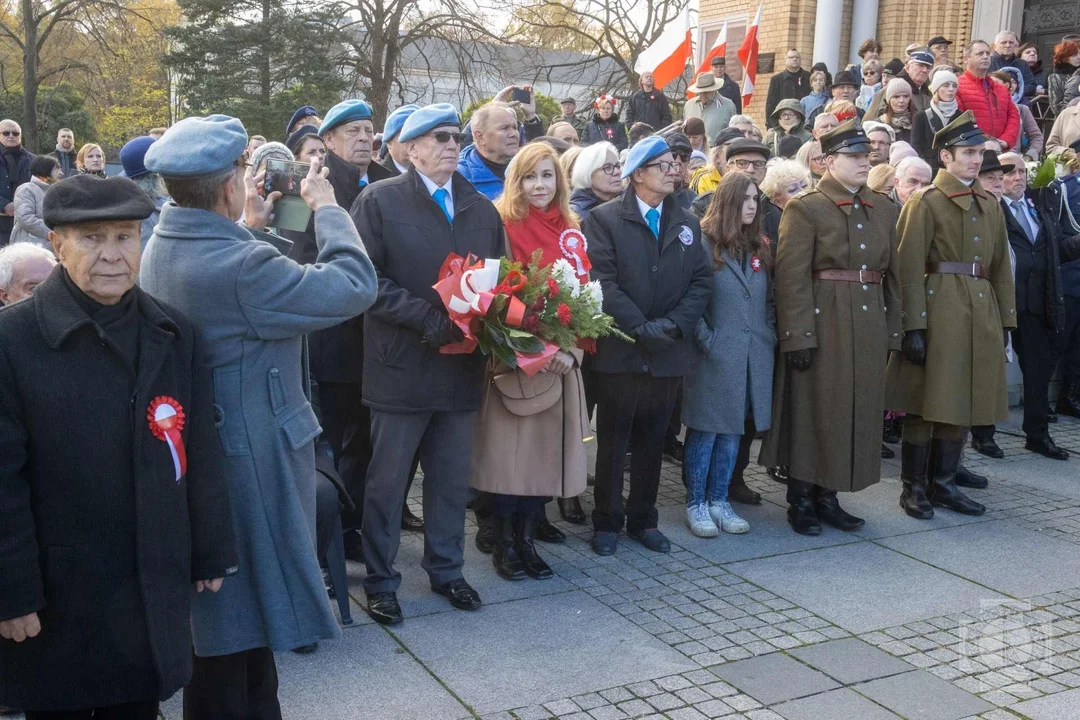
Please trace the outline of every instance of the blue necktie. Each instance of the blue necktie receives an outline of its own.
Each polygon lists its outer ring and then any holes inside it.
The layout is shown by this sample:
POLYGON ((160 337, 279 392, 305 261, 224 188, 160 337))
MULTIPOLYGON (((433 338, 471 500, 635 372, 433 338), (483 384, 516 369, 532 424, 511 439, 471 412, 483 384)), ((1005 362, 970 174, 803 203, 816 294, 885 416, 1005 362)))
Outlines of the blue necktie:
POLYGON ((437 188, 432 196, 444 213, 448 221, 452 224, 453 218, 449 205, 448 191, 444 188, 437 188))
POLYGON ((654 208, 650 208, 645 214, 645 218, 651 231, 658 240, 659 238, 659 220, 660 216, 658 211, 654 208))
POLYGON ((368 185, 368 182, 362 179, 358 180, 358 185, 361 190, 368 185))

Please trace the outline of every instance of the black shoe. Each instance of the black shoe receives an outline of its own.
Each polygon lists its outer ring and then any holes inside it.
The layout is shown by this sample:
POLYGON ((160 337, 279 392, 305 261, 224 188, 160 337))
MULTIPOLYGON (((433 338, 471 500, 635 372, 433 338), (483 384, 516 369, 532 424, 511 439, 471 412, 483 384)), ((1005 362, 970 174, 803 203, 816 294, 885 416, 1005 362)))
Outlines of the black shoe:
POLYGON ((344 550, 346 559, 358 562, 364 562, 362 547, 361 533, 357 530, 348 530, 343 533, 344 550))
POLYGON ((590 543, 591 547, 595 554, 602 556, 608 556, 614 554, 617 548, 617 533, 600 531, 594 533, 590 543))
POLYGON ((323 580, 329 599, 336 599, 336 594, 334 590, 330 574, 328 569, 324 567, 325 568, 321 568, 323 580))
POLYGON ((579 497, 575 496, 570 498, 557 498, 557 504, 562 518, 567 522, 580 525, 586 522, 586 515, 580 503, 579 497))
POLYGON ((891 459, 895 458, 895 452, 889 447, 882 442, 880 455, 882 459, 891 459))
MULTIPOLYGON (((765 469, 771 479, 778 483, 786 485, 788 481, 788 466, 777 466, 765 469)), ((729 500, 730 498, 730 492, 729 494, 729 500)))
POLYGON ((305 645, 292 649, 291 652, 301 655, 306 655, 314 653, 318 650, 319 645, 318 642, 307 645, 305 645))
POLYGON ((463 579, 457 579, 438 586, 432 586, 433 591, 447 598, 454 608, 471 611, 479 609, 482 604, 479 594, 463 579))
POLYGON ((514 538, 516 551, 524 565, 524 570, 528 576, 537 579, 551 579, 555 574, 537 552, 534 542, 538 526, 538 518, 535 514, 524 517, 519 513, 514 516, 514 538))
POLYGON ((850 532, 862 528, 865 524, 864 520, 848 513, 840 506, 836 491, 828 490, 815 486, 814 499, 814 510, 818 519, 842 531, 850 532))
POLYGON ((897 444, 902 440, 898 424, 896 419, 884 420, 883 427, 882 442, 890 444, 897 444))
POLYGON ((961 464, 957 469, 954 481, 957 486, 978 489, 983 489, 988 487, 988 480, 986 477, 973 472, 968 469, 961 464))
POLYGON ((493 516, 492 523, 494 534, 494 548, 491 555, 492 563, 500 577, 512 581, 519 581, 527 578, 525 565, 518 551, 515 536, 514 519, 512 515, 500 515, 493 516))
POLYGON ((931 470, 927 492, 927 496, 932 505, 946 508, 964 515, 979 516, 985 514, 985 506, 967 497, 955 484, 955 476, 963 450, 963 441, 936 439, 931 440, 929 466, 931 470))
POLYGON ((1037 440, 1029 438, 1025 444, 1025 448, 1030 451, 1037 453, 1054 460, 1068 460, 1070 456, 1068 452, 1056 446, 1052 439, 1048 437, 1041 440, 1037 440))
POLYGON ((1080 392, 1075 393, 1066 393, 1060 396, 1056 406, 1056 414, 1080 418, 1080 392))
POLYGON ((546 515, 546 506, 541 509, 537 521, 537 525, 534 538, 546 543, 555 544, 565 543, 566 539, 565 534, 553 525, 548 519, 546 515))
POLYGON ((488 554, 492 553, 496 542, 496 535, 492 517, 483 517, 477 516, 478 529, 475 539, 475 544, 478 550, 483 553, 488 554))
POLYGON ((665 442, 663 454, 665 458, 674 463, 682 464, 684 456, 684 447, 683 443, 676 439, 665 442))
POLYGON ((787 515, 790 525, 796 533, 805 535, 814 536, 820 535, 822 531, 821 525, 816 515, 812 496, 813 490, 813 485, 804 481, 789 477, 787 485, 787 501, 789 505, 787 515))
POLYGON ((404 530, 417 531, 424 531, 424 525, 422 518, 416 516, 406 503, 403 508, 401 528, 404 530))
POLYGON ((643 529, 645 530, 631 531, 627 532, 628 536, 640 542, 649 550, 660 553, 670 553, 671 549, 669 540, 656 528, 643 529))
POLYGON ((403 622, 403 615, 394 592, 378 592, 367 595, 367 612, 371 618, 381 625, 395 625, 403 622))
POLYGON ((1058 417, 1057 413, 1052 411, 1048 413, 1047 418, 1047 422, 1052 424, 1058 422, 1058 417))
POLYGON ((761 495, 751 489, 747 486, 742 478, 737 479, 733 478, 728 491, 728 500, 742 504, 751 505, 757 505, 761 504, 761 495))
POLYGON ((917 445, 906 442, 901 446, 903 488, 899 502, 902 509, 910 516, 917 519, 929 519, 933 517, 934 513, 933 507, 926 495, 928 481, 930 445, 917 445))
POLYGON ((1004 453, 996 443, 992 437, 985 440, 982 440, 972 437, 971 444, 972 449, 986 456, 996 459, 1000 459, 1004 457, 1004 453))

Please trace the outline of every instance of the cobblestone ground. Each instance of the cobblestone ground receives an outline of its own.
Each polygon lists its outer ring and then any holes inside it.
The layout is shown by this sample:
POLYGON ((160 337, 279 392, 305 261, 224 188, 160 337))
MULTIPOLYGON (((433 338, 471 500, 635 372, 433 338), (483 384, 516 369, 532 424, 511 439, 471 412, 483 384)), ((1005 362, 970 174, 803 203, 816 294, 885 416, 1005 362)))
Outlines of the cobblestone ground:
MULTIPOLYGON (((736 506, 753 528, 748 535, 695 539, 685 527, 679 466, 664 465, 660 526, 673 542, 671 555, 654 554, 622 536, 617 554, 598 558, 588 547, 590 528, 558 522, 568 542, 540 547, 558 576, 547 582, 506 583, 495 576, 488 559, 473 549, 471 519, 465 572, 487 603, 479 613, 456 613, 429 592, 419 564, 423 544, 418 536, 404 538, 398 564, 406 577, 400 595, 407 620, 390 630, 372 624, 360 609, 362 568, 349 564, 355 624, 311 656, 278 655, 284 715, 290 718, 480 718, 484 720, 613 720, 624 719, 874 720, 887 718, 1031 720, 1080 718, 1080 485, 1080 462, 1053 462, 1024 450, 1016 415, 997 435, 1006 457, 995 462, 968 451, 967 466, 990 476, 990 488, 969 493, 989 509, 976 519, 939 511, 931 522, 908 519, 897 506, 899 460, 883 462, 883 482, 859 494, 841 496, 846 508, 868 520, 864 530, 848 535, 829 528, 818 538, 795 536, 784 519, 783 489, 755 465, 747 482, 766 497, 760 507, 736 506)), ((1080 423, 1064 417, 1051 429, 1057 442, 1080 456, 1080 423)), ((165 717, 179 718, 177 698, 164 706, 165 717)), ((411 499, 420 513, 418 488, 411 499)))

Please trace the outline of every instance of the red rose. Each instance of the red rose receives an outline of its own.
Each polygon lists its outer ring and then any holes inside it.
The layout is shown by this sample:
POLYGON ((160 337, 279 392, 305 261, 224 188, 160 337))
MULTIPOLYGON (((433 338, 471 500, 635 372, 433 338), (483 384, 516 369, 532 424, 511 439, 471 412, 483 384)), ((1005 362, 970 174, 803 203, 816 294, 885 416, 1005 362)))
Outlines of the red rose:
POLYGON ((559 294, 560 290, 558 283, 552 278, 548 278, 546 282, 548 292, 550 296, 555 296, 559 294))
POLYGON ((539 330, 540 320, 539 316, 534 314, 527 314, 523 321, 523 328, 530 333, 535 333, 539 330))
POLYGON ((559 321, 562 325, 567 326, 572 322, 572 313, 570 307, 564 303, 560 303, 557 309, 557 316, 559 321))

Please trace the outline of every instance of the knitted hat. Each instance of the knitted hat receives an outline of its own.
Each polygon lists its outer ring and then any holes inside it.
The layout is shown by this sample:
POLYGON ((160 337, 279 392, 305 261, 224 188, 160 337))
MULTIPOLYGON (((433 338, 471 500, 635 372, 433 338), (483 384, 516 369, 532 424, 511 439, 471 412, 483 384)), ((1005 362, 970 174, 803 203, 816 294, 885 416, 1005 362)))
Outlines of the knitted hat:
POLYGON ((951 83, 958 86, 958 78, 952 71, 945 69, 941 69, 936 72, 931 80, 930 85, 931 93, 935 95, 938 89, 943 85, 947 83, 951 83))
POLYGON ((256 173, 260 172, 260 166, 267 160, 271 158, 288 162, 293 162, 295 158, 287 146, 278 142, 267 142, 253 151, 250 158, 250 162, 256 173))
POLYGON ((890 101, 896 95, 905 93, 911 96, 912 92, 911 87, 907 81, 901 78, 893 78, 888 84, 885 89, 885 98, 886 102, 890 101))

